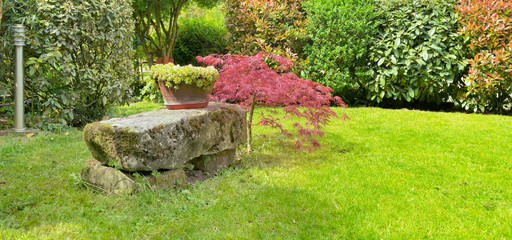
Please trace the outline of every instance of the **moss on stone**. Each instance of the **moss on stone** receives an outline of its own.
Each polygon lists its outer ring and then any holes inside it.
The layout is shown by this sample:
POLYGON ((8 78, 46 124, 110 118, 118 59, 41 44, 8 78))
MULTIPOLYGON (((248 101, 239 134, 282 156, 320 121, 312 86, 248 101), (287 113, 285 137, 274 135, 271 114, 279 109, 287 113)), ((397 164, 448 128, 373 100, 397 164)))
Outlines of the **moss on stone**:
POLYGON ((235 148, 238 144, 242 143, 246 133, 243 129, 246 121, 244 111, 238 106, 223 104, 213 104, 209 109, 181 111, 160 111, 144 113, 120 119, 114 119, 87 125, 84 131, 84 138, 94 157, 102 163, 107 164, 112 161, 118 159, 117 168, 132 171, 144 171, 158 169, 173 169, 179 167, 183 162, 202 155, 209 155, 230 148, 235 148))
POLYGON ((130 154, 134 154, 134 146, 138 144, 139 140, 136 133, 133 132, 128 129, 117 129, 109 124, 97 123, 93 123, 87 125, 84 129, 84 139, 96 159, 102 163, 107 164, 112 161, 119 158, 121 152, 130 154))
POLYGON ((165 126, 164 124, 161 124, 149 130, 150 134, 154 134, 159 133, 163 130, 165 126))
POLYGON ((204 123, 205 122, 197 118, 192 118, 188 120, 188 124, 193 130, 197 130, 201 128, 204 123))

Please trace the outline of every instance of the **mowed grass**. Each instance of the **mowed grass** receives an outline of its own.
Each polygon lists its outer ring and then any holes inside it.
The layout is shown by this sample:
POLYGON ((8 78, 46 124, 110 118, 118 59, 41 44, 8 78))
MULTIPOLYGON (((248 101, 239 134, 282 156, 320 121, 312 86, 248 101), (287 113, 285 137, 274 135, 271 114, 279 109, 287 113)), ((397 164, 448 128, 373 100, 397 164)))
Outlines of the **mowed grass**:
MULTIPOLYGON (((180 191, 147 191, 128 196, 108 196, 93 192, 81 186, 78 176, 85 160, 91 157, 78 129, 59 134, 45 133, 30 138, 9 136, 0 142, 0 181, 5 181, 6 185, 0 185, 0 239, 34 238, 63 239, 173 239, 177 238, 208 239, 402 239, 410 238, 451 239, 512 238, 512 157, 510 145, 512 141, 512 118, 505 116, 429 112, 406 110, 389 110, 374 108, 340 109, 336 112, 346 112, 352 119, 347 121, 337 119, 324 129, 327 136, 320 139, 322 147, 311 152, 297 151, 293 148, 293 141, 275 133, 272 129, 258 126, 255 130, 255 152, 242 158, 242 168, 234 168, 222 171, 218 176, 180 191)), ((162 107, 157 105, 142 102, 116 111, 115 115, 133 113, 162 107)))

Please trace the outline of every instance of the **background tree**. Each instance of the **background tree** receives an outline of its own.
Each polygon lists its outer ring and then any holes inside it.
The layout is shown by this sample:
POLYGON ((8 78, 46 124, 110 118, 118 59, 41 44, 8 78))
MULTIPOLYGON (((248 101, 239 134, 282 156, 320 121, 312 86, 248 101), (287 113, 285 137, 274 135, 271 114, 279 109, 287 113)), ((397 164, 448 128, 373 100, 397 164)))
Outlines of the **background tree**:
MULTIPOLYGON (((182 10, 190 0, 134 0, 132 4, 133 8, 133 18, 135 21, 135 32, 143 49, 147 62, 149 66, 153 66, 155 57, 162 57, 166 56, 173 57, 172 53, 177 41, 178 31, 178 18, 182 10)), ((219 0, 194 0, 201 7, 211 7, 218 3, 219 0)))
POLYGON ((3 6, 3 0, 0 0, 0 26, 2 22, 2 18, 3 6))

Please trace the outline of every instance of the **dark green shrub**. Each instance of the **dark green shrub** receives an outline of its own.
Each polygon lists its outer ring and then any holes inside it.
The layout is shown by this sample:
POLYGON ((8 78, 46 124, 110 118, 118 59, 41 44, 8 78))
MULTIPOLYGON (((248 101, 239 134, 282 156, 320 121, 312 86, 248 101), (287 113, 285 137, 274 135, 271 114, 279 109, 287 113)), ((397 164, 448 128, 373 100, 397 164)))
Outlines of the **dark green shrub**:
POLYGON ((33 18, 31 30, 35 36, 29 40, 31 48, 35 49, 36 55, 28 60, 27 97, 33 100, 35 111, 43 114, 43 120, 77 126, 102 118, 107 109, 112 105, 126 102, 130 96, 129 86, 133 73, 132 50, 133 22, 131 18, 131 1, 126 0, 114 1, 101 0, 89 1, 69 0, 63 1, 37 1, 34 7, 34 11, 30 13, 33 18))
MULTIPOLYGON (((19 0, 4 0, 2 6, 0 25, 0 114, 10 114, 13 112, 14 92, 14 53, 13 38, 11 29, 14 24, 26 23, 30 18, 29 13, 35 4, 35 0, 27 0, 23 1, 19 0)), ((29 45, 25 49, 25 55, 30 57, 33 52, 29 45)), ((31 36, 32 32, 28 31, 27 35, 31 36)))
POLYGON ((186 10, 180 19, 178 37, 176 45, 173 51, 174 63, 182 65, 193 64, 197 64, 195 57, 198 56, 206 56, 215 53, 222 54, 226 53, 227 42, 225 37, 227 30, 224 24, 224 19, 221 12, 216 8, 209 10, 202 10, 196 7, 192 6, 186 10))
POLYGON ((369 80, 368 67, 368 49, 376 32, 376 28, 372 20, 375 14, 373 0, 309 0, 302 3, 308 19, 307 31, 310 41, 305 50, 305 54, 309 62, 304 69, 303 76, 319 82, 332 88, 335 94, 342 95, 344 100, 350 104, 355 102, 359 97, 367 97, 362 86, 369 80))
POLYGON ((132 53, 132 24, 130 1, 110 1, 102 0, 88 1, 68 0, 64 1, 18 0, 4 0, 2 22, 0 30, 0 97, 0 113, 11 113, 13 108, 12 102, 14 87, 14 48, 10 29, 13 24, 21 23, 27 26, 27 39, 24 53, 26 62, 25 91, 27 116, 38 122, 38 126, 45 128, 61 125, 81 125, 101 118, 110 105, 128 101, 130 94, 129 83, 132 78, 133 65, 131 57, 132 53))
POLYGON ((463 84, 461 78, 466 69, 465 57, 467 53, 463 37, 457 33, 459 27, 458 16, 454 8, 455 0, 439 0, 435 1, 415 0, 399 0, 385 1, 381 0, 376 2, 380 6, 376 20, 378 24, 377 38, 371 49, 370 57, 372 78, 367 81, 365 87, 369 92, 370 100, 378 103, 388 99, 405 102, 439 103, 454 101, 461 92, 463 84))

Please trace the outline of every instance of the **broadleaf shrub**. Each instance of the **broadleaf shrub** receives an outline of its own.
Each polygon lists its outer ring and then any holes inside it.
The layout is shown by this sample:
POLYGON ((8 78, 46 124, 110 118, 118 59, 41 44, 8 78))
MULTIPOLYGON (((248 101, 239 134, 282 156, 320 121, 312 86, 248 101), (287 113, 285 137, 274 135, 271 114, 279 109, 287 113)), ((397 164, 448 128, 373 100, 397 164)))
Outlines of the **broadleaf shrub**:
POLYGON ((379 25, 376 39, 370 50, 370 60, 372 67, 370 71, 372 78, 367 82, 365 87, 369 92, 370 100, 378 103, 388 99, 400 102, 411 102, 434 103, 448 102, 456 100, 464 85, 461 79, 466 70, 465 58, 467 53, 464 43, 464 37, 458 33, 459 24, 458 20, 459 16, 454 8, 455 0, 439 0, 435 1, 415 0, 390 0, 377 1, 380 7, 375 21, 379 25))
MULTIPOLYGON (((248 147, 250 151, 251 130, 254 108, 257 105, 276 107, 284 106, 285 117, 296 117, 305 119, 305 122, 296 122, 294 126, 300 139, 296 141, 296 147, 309 149, 313 146, 320 146, 315 137, 323 135, 322 126, 328 123, 329 119, 338 115, 329 108, 331 104, 341 105, 346 107, 341 98, 331 96, 332 89, 311 80, 299 78, 296 74, 289 72, 293 64, 291 60, 274 54, 261 52, 253 56, 237 55, 228 54, 224 55, 213 54, 205 57, 197 57, 199 63, 220 67, 219 78, 212 91, 212 99, 218 101, 225 102, 225 101, 238 103, 249 110, 248 133, 249 138, 248 147)), ((264 114, 259 124, 272 126, 280 129, 282 133, 289 135, 290 131, 282 126, 274 114, 264 114)))
POLYGON ((305 32, 306 19, 301 4, 302 0, 253 0, 249 1, 231 0, 226 0, 224 3, 224 12, 226 15, 226 25, 230 34, 230 39, 231 43, 228 48, 230 52, 245 55, 254 55, 261 51, 268 52, 283 56, 291 59, 294 63, 293 67, 297 72, 303 64, 304 55, 302 56, 304 44, 307 39, 305 32))
MULTIPOLYGON (((0 114, 8 114, 12 115, 14 110, 13 102, 14 102, 14 57, 15 59, 13 42, 12 27, 15 24, 25 24, 33 17, 29 14, 34 6, 36 0, 4 0, 2 7, 2 18, 0 21, 0 96, 0 114)), ((33 54, 33 50, 29 44, 24 50, 24 56, 30 56, 33 54)), ((28 28, 27 36, 32 36, 32 32, 28 28)))
POLYGON ((502 113, 511 110, 512 103, 512 4, 509 0, 460 0, 460 4, 456 7, 461 16, 461 32, 471 40, 469 46, 474 56, 469 62, 471 67, 468 75, 464 79, 468 85, 467 87, 466 100, 463 105, 469 110, 474 111, 488 111, 502 113))
POLYGON ((310 42, 305 46, 305 51, 308 61, 304 68, 303 76, 312 79, 332 88, 335 94, 343 96, 348 103, 360 103, 365 101, 366 95, 363 87, 365 82, 369 80, 368 67, 368 49, 376 32, 376 24, 372 22, 375 14, 374 0, 309 0, 302 3, 308 19, 307 31, 310 42))
POLYGON ((27 97, 31 101, 33 111, 41 113, 44 121, 68 125, 79 126, 102 118, 109 107, 114 104, 125 103, 129 99, 131 92, 129 85, 132 79, 133 65, 132 58, 133 22, 131 18, 131 1, 126 0, 116 1, 99 0, 93 1, 65 0, 67 1, 48 0, 50 1, 37 1, 32 12, 31 30, 34 34, 28 41, 35 53, 27 60, 28 70, 26 87, 27 97))

